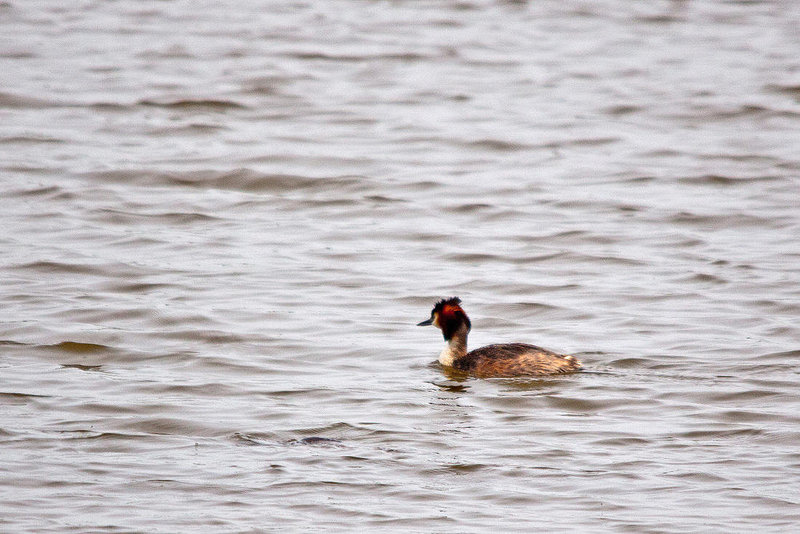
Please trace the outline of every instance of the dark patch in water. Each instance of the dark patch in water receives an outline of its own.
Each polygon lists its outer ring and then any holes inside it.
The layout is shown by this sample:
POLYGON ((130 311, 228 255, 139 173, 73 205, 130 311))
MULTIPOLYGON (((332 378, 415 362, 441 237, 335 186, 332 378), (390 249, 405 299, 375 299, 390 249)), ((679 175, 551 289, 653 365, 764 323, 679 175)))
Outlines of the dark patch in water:
POLYGON ((355 54, 335 54, 319 52, 300 52, 287 54, 290 57, 302 60, 316 60, 340 62, 384 61, 387 60, 412 61, 420 60, 429 58, 429 56, 413 53, 400 53, 394 54, 390 53, 370 54, 357 55, 355 54))
POLYGON ((65 140, 49 137, 21 136, 13 136, 13 137, 0 138, 0 144, 62 144, 66 142, 65 140))
POLYGON ((753 176, 741 178, 736 177, 712 174, 705 175, 679 178, 678 181, 682 183, 697 185, 714 185, 725 186, 747 184, 752 182, 771 181, 781 179, 776 176, 753 176))
POLYGON ((57 103, 38 98, 17 95, 10 93, 0 92, 0 108, 33 108, 33 109, 57 106, 57 103))
POLYGON ((317 436, 309 436, 311 437, 300 438, 302 439, 291 440, 287 443, 293 444, 304 445, 335 445, 343 443, 340 440, 336 439, 317 436))
POLYGON ((53 345, 49 346, 65 352, 78 353, 95 353, 108 351, 112 349, 107 346, 98 344, 67 341, 66 341, 53 345))
POLYGON ((616 105, 604 109, 604 112, 610 115, 614 116, 618 116, 629 115, 643 110, 640 106, 630 105, 616 105))
POLYGON ((157 100, 146 99, 138 101, 138 104, 143 106, 182 110, 203 110, 222 111, 232 109, 247 109, 247 106, 230 100, 200 99, 157 100))
POLYGON ((120 183, 159 186, 176 186, 254 192, 285 192, 297 190, 340 191, 344 188, 352 188, 362 183, 363 179, 358 176, 327 176, 317 177, 297 175, 263 173, 245 168, 241 168, 228 171, 204 170, 185 172, 164 172, 145 169, 137 170, 117 170, 87 173, 85 177, 102 181, 112 181, 120 183))
POLYGON ((98 371, 102 370, 102 365, 94 365, 72 364, 61 364, 61 367, 65 368, 69 368, 76 369, 83 371, 98 371))

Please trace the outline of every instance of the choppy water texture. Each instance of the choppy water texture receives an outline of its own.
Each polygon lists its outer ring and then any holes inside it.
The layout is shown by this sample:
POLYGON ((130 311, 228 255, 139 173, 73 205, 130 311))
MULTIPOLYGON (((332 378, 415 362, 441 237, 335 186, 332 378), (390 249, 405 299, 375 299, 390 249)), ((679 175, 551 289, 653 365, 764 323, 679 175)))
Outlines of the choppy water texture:
POLYGON ((547 532, 788 532, 800 522, 800 207, 800 4, 793 1, 567 1, 505 2, 305 1, 293 2, 60 2, 0 1, 0 270, 0 530, 7 532, 268 532, 272 531, 547 532), (415 327, 439 297, 459 295, 473 321, 472 345, 519 340, 578 355, 587 367, 582 374, 539 380, 465 380, 446 375, 434 361, 442 342, 436 331, 415 327))

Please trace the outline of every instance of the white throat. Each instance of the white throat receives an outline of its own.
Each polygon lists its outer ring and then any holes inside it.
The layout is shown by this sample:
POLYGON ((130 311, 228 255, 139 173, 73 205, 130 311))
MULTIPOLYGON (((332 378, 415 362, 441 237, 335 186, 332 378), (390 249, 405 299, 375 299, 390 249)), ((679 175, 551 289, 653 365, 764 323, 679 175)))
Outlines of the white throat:
POLYGON ((441 352, 438 359, 439 363, 444 366, 452 366, 457 354, 452 345, 452 339, 445 347, 441 352))
POLYGON ((440 354, 438 361, 444 366, 453 366, 455 360, 467 354, 467 336, 468 330, 465 328, 461 328, 452 338, 447 341, 447 344, 440 354))

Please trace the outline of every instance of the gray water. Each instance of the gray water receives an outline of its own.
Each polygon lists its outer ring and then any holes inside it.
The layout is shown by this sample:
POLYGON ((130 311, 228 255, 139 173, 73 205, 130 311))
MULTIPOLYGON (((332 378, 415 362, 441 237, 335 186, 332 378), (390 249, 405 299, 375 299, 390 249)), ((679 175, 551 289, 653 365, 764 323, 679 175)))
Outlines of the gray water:
POLYGON ((800 204, 800 4, 794 1, 459 1, 140 2, 8 0, 0 3, 0 528, 4 532, 274 532, 281 531, 524 532, 789 532, 800 522, 800 204), (438 298, 460 295, 473 323, 471 347, 504 340, 534 343, 581 358, 585 372, 556 378, 476 380, 450 376, 434 362, 443 342, 436 330, 416 328, 438 298))

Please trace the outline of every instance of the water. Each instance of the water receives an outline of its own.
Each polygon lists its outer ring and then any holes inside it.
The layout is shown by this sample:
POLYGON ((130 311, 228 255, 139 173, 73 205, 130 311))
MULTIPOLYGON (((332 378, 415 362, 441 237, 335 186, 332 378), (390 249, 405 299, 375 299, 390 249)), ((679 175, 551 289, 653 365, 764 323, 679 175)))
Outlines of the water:
POLYGON ((513 532, 787 532, 800 521, 800 375, 800 207, 800 7, 792 1, 527 2, 70 2, 0 2, 0 249, 0 448, 0 530, 7 532, 211 532, 308 531, 513 532), (436 331, 415 327, 439 297, 459 295, 474 324, 470 345, 519 340, 578 355, 587 368, 581 374, 547 379, 465 380, 449 376, 433 362, 443 343, 436 331))

